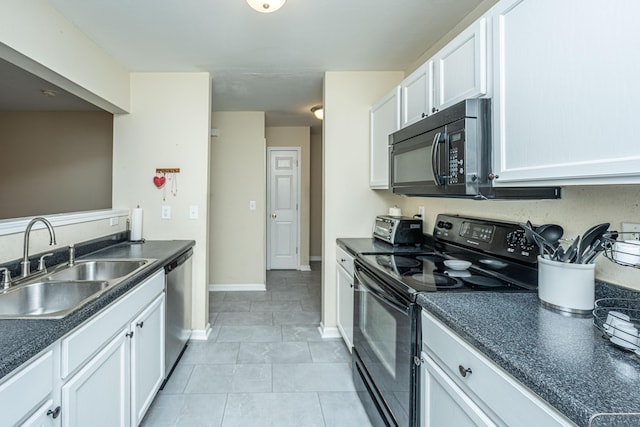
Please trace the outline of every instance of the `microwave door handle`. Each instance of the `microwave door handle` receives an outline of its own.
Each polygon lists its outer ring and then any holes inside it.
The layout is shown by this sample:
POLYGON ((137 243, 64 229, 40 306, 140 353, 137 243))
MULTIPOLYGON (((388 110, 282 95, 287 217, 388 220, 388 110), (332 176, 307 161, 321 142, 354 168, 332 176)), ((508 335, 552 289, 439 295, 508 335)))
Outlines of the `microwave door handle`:
POLYGON ((432 165, 432 172, 434 180, 437 186, 442 186, 443 184, 438 165, 438 160, 437 162, 439 147, 439 143, 442 133, 438 132, 434 137, 432 145, 432 154, 431 152, 432 158, 431 157, 432 165))

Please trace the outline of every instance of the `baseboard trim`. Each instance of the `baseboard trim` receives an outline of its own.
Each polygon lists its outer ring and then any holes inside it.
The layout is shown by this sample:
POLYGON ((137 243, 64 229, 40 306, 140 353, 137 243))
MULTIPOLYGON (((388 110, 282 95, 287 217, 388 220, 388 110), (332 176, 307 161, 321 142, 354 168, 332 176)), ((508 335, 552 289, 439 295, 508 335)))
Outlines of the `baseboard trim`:
POLYGON ((218 292, 223 291, 266 291, 266 284, 208 284, 208 291, 218 292))
POLYGON ((340 338, 341 336, 337 327, 326 327, 321 323, 318 329, 320 333, 322 339, 329 339, 340 338))
POLYGON ((299 267, 299 271, 312 271, 310 265, 300 265, 299 267))
POLYGON ((207 341, 212 331, 211 325, 209 322, 204 330, 200 329, 198 329, 192 330, 191 337, 190 335, 190 340, 197 341, 207 341))
POLYGON ((310 256, 310 261, 322 261, 322 256, 310 256))

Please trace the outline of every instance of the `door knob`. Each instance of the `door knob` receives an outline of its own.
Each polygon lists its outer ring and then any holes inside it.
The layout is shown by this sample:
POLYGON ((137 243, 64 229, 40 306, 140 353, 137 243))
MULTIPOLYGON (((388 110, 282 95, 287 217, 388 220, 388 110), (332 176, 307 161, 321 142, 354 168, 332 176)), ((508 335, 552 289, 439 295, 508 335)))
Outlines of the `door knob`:
POLYGON ((277 218, 277 214, 273 213, 271 215, 272 219, 273 219, 277 218))

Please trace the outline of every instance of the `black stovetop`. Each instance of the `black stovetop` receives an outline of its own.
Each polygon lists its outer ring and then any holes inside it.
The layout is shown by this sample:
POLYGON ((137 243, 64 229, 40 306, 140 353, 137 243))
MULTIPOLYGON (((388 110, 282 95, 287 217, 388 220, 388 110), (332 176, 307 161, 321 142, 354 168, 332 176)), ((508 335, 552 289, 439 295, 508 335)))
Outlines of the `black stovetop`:
POLYGON ((414 299, 417 292, 486 291, 512 292, 517 291, 531 291, 527 287, 496 275, 492 275, 481 267, 473 264, 468 270, 454 270, 446 267, 444 261, 451 258, 446 255, 433 252, 427 252, 420 254, 393 254, 359 255, 358 259, 372 272, 389 284, 393 285, 394 289, 410 299, 414 299))

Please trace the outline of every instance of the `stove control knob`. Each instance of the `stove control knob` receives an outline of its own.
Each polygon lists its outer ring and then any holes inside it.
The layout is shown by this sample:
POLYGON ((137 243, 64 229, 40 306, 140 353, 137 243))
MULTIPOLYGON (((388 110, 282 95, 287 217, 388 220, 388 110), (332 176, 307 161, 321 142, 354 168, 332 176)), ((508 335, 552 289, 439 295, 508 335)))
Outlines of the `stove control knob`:
POLYGON ((451 230, 453 228, 453 224, 450 222, 445 222, 444 224, 444 228, 448 230, 451 230))
POLYGON ((445 226, 445 222, 443 221, 438 221, 437 223, 437 227, 440 228, 444 228, 445 226))

